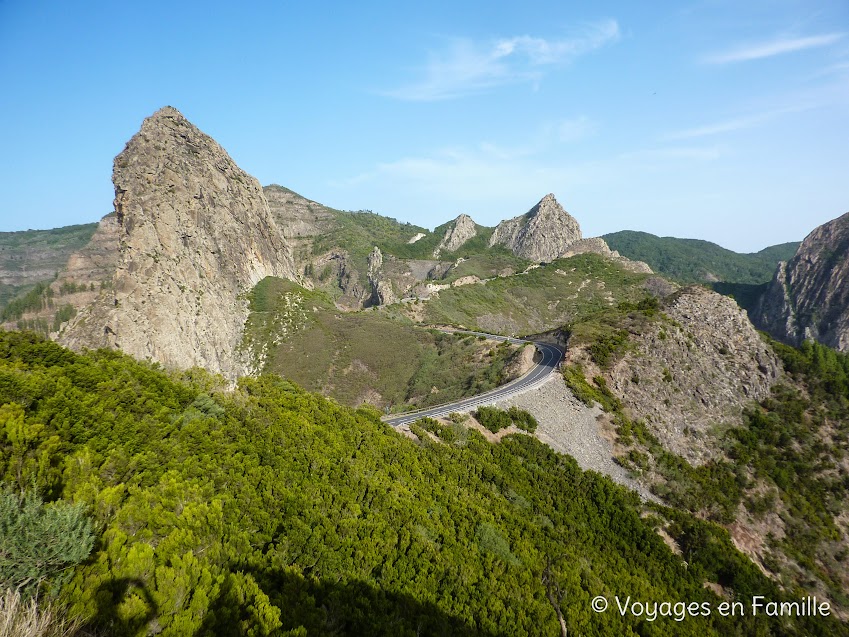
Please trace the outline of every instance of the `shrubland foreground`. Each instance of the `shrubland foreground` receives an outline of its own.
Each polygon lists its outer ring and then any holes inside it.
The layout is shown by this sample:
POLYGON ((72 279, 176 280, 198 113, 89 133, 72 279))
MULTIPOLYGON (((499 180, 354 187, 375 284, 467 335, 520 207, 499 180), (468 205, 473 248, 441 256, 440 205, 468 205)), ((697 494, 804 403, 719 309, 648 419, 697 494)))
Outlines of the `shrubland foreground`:
POLYGON ((216 378, 197 370, 178 377, 114 352, 76 354, 29 333, 0 333, 0 476, 17 492, 37 489, 45 501, 79 503, 91 518, 97 539, 89 557, 67 575, 45 580, 40 599, 55 599, 99 635, 551 635, 561 633, 558 612, 569 635, 846 635, 849 630, 833 618, 721 617, 717 612, 680 621, 619 615, 613 596, 635 600, 708 603, 714 609, 726 599, 789 599, 730 543, 727 533, 715 525, 670 509, 661 510, 687 561, 669 549, 654 528, 660 518, 634 495, 525 435, 509 436, 494 446, 472 430, 448 443, 410 441, 382 423, 372 408, 349 409, 271 375, 242 380, 234 392, 222 391, 216 378), (612 600, 608 612, 594 614, 589 601, 601 594, 612 600))

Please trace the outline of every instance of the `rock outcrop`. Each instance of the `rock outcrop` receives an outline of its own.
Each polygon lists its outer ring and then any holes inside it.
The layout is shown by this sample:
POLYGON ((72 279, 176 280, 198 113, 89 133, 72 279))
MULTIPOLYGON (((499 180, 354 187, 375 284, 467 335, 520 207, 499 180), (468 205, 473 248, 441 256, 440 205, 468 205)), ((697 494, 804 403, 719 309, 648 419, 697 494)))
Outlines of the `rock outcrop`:
POLYGON ((446 252, 454 252, 477 234, 477 230, 476 225, 471 217, 465 214, 461 214, 449 224, 447 229, 442 239, 433 253, 434 258, 439 258, 441 253, 446 252))
POLYGON ((634 417, 643 419, 666 448, 697 465, 719 454, 711 427, 741 423, 743 408, 749 403, 766 398, 781 372, 781 365, 776 356, 759 335, 743 310, 730 298, 700 287, 687 287, 674 293, 663 302, 663 310, 666 316, 651 324, 645 332, 631 337, 635 347, 606 373, 609 385, 634 417))
POLYGON ((113 169, 116 221, 120 225, 117 265, 109 290, 75 316, 59 337, 60 342, 74 348, 114 347, 138 358, 154 360, 170 367, 200 366, 232 379, 251 370, 238 350, 248 312, 244 294, 267 275, 295 279, 291 249, 273 218, 259 182, 239 168, 215 141, 200 131, 173 107, 165 107, 144 121, 141 128, 115 160, 113 169))
POLYGON ((540 202, 524 215, 499 223, 490 239, 489 246, 503 245, 520 257, 536 262, 547 262, 561 256, 571 244, 582 239, 581 231, 578 222, 563 209, 552 194, 548 194, 540 202))
POLYGON ((397 302, 398 298, 395 293, 391 281, 384 276, 383 267, 383 254, 376 245, 368 257, 368 277, 373 289, 371 305, 385 305, 397 302))
POLYGON ((115 213, 110 213, 101 219, 95 232, 88 243, 79 250, 71 254, 53 286, 60 287, 66 282, 74 284, 78 287, 110 282, 116 270, 119 255, 117 250, 121 229, 115 213))
POLYGON ((791 260, 780 263, 774 276, 753 314, 757 325, 779 339, 797 345, 806 340, 812 339, 839 350, 849 353, 849 212, 817 228, 806 237, 791 260))

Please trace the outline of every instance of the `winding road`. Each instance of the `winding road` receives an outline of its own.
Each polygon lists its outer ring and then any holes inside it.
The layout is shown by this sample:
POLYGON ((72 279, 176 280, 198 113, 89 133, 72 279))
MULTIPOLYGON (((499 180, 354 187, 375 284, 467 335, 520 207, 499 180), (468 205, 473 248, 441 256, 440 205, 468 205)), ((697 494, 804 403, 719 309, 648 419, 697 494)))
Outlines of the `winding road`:
POLYGON ((392 426, 396 427, 414 422, 420 418, 429 417, 433 418, 447 415, 453 412, 467 412, 479 406, 494 403, 508 397, 531 389, 543 383, 551 373, 555 371, 563 355, 562 349, 550 344, 465 330, 457 330, 452 333, 470 334, 515 344, 533 344, 541 355, 540 360, 523 376, 497 388, 481 394, 438 406, 384 417, 383 421, 392 426))

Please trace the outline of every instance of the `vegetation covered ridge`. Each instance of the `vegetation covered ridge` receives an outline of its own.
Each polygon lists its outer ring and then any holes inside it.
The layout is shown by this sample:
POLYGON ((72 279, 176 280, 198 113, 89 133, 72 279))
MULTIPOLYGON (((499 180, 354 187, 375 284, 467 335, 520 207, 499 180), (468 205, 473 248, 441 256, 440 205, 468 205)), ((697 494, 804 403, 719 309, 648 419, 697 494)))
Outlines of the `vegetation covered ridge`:
POLYGON ((603 235, 610 248, 631 259, 646 262, 655 271, 682 283, 702 283, 719 282, 754 285, 767 283, 772 277, 779 261, 787 261, 795 254, 800 242, 790 242, 766 248, 756 253, 742 254, 729 250, 709 241, 694 239, 683 239, 672 237, 659 237, 650 233, 626 230, 603 235))
POLYGON ((687 550, 688 566, 664 544, 637 496, 525 435, 514 435, 493 446, 472 430, 451 444, 415 443, 382 424, 376 410, 345 408, 273 375, 241 380, 235 391, 222 391, 221 380, 197 369, 174 376, 115 352, 73 353, 30 333, 0 333, 0 476, 16 488, 37 487, 48 500, 62 499, 86 507, 99 537, 92 554, 59 590, 59 600, 91 627, 116 635, 377 635, 455 634, 484 635, 555 634, 560 630, 559 612, 570 634, 847 634, 846 627, 829 618, 698 617, 682 622, 592 612, 589 600, 598 595, 720 603, 704 581, 718 582, 732 595, 762 594, 782 600, 779 590, 733 547, 722 529, 682 513, 671 531, 687 550))

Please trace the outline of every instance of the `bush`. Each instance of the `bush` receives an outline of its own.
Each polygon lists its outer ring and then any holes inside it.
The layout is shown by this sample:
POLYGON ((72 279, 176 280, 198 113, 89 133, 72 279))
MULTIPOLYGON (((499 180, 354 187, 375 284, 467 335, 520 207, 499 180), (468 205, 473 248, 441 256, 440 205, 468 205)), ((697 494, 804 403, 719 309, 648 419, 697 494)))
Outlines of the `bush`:
POLYGON ((537 429, 538 423, 532 414, 513 405, 506 411, 493 407, 485 406, 479 408, 476 412, 476 416, 478 420, 482 425, 493 433, 497 432, 512 425, 527 432, 532 433, 537 429))
POLYGON ((535 432, 538 426, 538 422, 532 414, 515 406, 511 406, 507 412, 514 425, 521 429, 530 433, 535 432))
POLYGON ((481 425, 493 433, 496 433, 502 429, 509 427, 512 423, 510 416, 502 410, 488 406, 483 406, 478 408, 475 415, 481 425))
POLYGON ((94 544, 94 535, 91 522, 83 512, 82 507, 62 502, 44 504, 36 492, 30 491, 20 494, 13 492, 7 488, 0 497, 0 586, 17 589, 27 594, 35 592, 40 585, 55 579, 60 580, 68 570, 88 557, 94 544))

